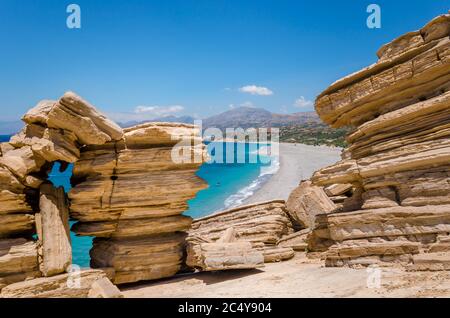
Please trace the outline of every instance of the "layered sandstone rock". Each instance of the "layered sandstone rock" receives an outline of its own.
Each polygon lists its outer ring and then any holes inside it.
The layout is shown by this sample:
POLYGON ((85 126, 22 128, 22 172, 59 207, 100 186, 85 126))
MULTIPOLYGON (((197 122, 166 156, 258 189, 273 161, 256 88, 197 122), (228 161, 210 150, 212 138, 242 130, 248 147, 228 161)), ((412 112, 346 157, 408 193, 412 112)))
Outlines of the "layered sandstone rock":
POLYGON ((294 232, 292 222, 286 210, 285 203, 282 199, 268 202, 244 206, 221 212, 195 220, 192 225, 192 229, 188 232, 190 237, 200 237, 207 240, 216 241, 221 238, 227 229, 234 228, 236 234, 239 239, 251 242, 269 244, 276 244, 279 239, 283 236, 294 232))
POLYGON ((307 249, 308 245, 308 238, 311 233, 311 228, 306 228, 308 229, 301 230, 289 235, 284 236, 277 242, 277 246, 282 247, 292 248, 295 251, 304 251, 307 249))
POLYGON ((40 212, 38 217, 37 230, 40 244, 42 249, 41 254, 42 258, 41 265, 41 271, 44 276, 51 276, 64 273, 68 266, 72 264, 72 250, 70 237, 68 204, 63 187, 55 188, 49 184, 43 184, 40 189, 40 212))
POLYGON ((286 204, 287 211, 296 222, 303 228, 309 228, 313 226, 315 222, 315 216, 324 213, 330 213, 337 209, 336 205, 333 202, 327 195, 324 190, 320 187, 312 185, 310 181, 303 181, 290 195, 286 204))
POLYGON ((198 237, 190 237, 187 246, 187 258, 186 263, 189 267, 203 271, 231 270, 234 269, 252 269, 264 266, 265 259, 263 253, 256 248, 249 241, 238 241, 236 230, 232 227, 226 230, 218 240, 214 242, 198 237))
POLYGON ((438 243, 438 237, 448 234, 450 227, 450 40, 450 14, 435 18, 419 31, 409 33, 382 47, 378 53, 378 62, 333 84, 317 98, 316 109, 322 119, 333 127, 352 126, 353 130, 347 137, 348 146, 344 151, 342 161, 315 173, 312 179, 313 185, 325 187, 327 193, 334 201, 341 204, 339 212, 318 216, 309 243, 309 249, 324 251, 328 249, 327 264, 333 266, 399 262, 403 264, 425 264, 427 259, 436 260, 445 258, 420 253, 431 253, 430 246, 438 243), (351 193, 346 191, 348 184, 352 185, 351 193), (339 187, 342 191, 333 192, 339 187), (339 200, 335 197, 344 194, 339 200))
MULTIPOLYGON (((184 259, 185 231, 190 228, 191 218, 181 215, 187 208, 187 201, 193 198, 197 192, 205 187, 205 182, 194 175, 204 158, 204 146, 201 142, 199 129, 191 125, 164 123, 150 123, 123 130, 99 112, 89 103, 73 93, 68 92, 57 101, 43 101, 23 116, 25 127, 7 143, 1 143, 0 149, 0 289, 13 283, 41 276, 48 277, 8 287, 4 293, 6 297, 20 297, 87 296, 89 284, 83 285, 80 292, 65 290, 63 284, 68 274, 53 276, 67 271, 71 262, 71 250, 68 223, 69 216, 79 221, 73 228, 78 235, 96 236, 91 252, 93 266, 117 273, 111 276, 115 283, 122 283, 166 277, 178 272, 184 259), (46 183, 47 174, 55 161, 61 162, 62 170, 70 163, 75 163, 73 178, 74 188, 70 195, 71 207, 64 191, 46 183), (37 233, 37 242, 32 236, 37 233)), ((94 285, 91 297, 106 297, 112 290, 104 282, 94 285)), ((81 274, 88 282, 100 272, 88 271, 81 274)))
POLYGON ((38 278, 12 284, 3 288, 0 294, 0 298, 87 298, 94 282, 106 277, 105 271, 99 270, 83 270, 78 272, 63 274, 55 276, 38 278))
POLYGON ((254 248, 250 242, 230 242, 228 243, 209 243, 189 244, 187 263, 188 266, 199 269, 202 271, 212 271, 238 269, 251 269, 264 266, 264 258, 263 253, 254 248))
POLYGON ((82 149, 80 159, 74 166, 72 182, 74 187, 69 194, 71 202, 71 216, 79 221, 71 229, 79 235, 95 236, 94 246, 91 252, 91 266, 96 267, 114 267, 115 275, 113 282, 117 284, 154 279, 171 276, 178 272, 183 261, 184 237, 183 233, 189 229, 192 221, 189 217, 181 215, 187 208, 187 201, 195 197, 196 193, 206 187, 205 182, 194 174, 203 161, 204 147, 199 138, 199 129, 192 125, 163 123, 149 123, 125 129, 123 141, 109 142, 101 146, 88 146, 82 149))
POLYGON ((91 105, 70 91, 57 101, 42 101, 24 116, 25 127, 7 143, 1 143, 0 162, 0 245, 4 249, 0 255, 5 266, 0 268, 0 289, 8 284, 42 275, 49 276, 64 272, 71 261, 71 252, 68 227, 68 206, 63 189, 57 190, 46 184, 42 185, 54 161, 61 161, 63 165, 77 161, 80 155, 79 149, 84 146, 100 145, 113 140, 121 140, 123 135, 122 129, 102 115, 91 105), (37 233, 35 228, 39 228, 39 242, 34 242, 32 235, 37 233))
POLYGON ((88 298, 121 298, 125 297, 123 295, 118 288, 114 285, 112 283, 108 278, 104 277, 95 281, 92 283, 91 288, 88 294, 88 298))
POLYGON ((19 281, 40 276, 38 260, 38 255, 37 246, 35 242, 21 238, 15 239, 6 239, 0 240, 0 290, 7 285, 19 281))
POLYGON ((205 270, 245 268, 254 268, 259 266, 259 259, 261 254, 264 262, 271 262, 289 259, 295 255, 292 247, 278 247, 277 242, 284 236, 294 233, 293 223, 286 209, 284 200, 277 200, 240 207, 214 214, 194 221, 188 237, 188 265, 205 270), (230 232, 234 233, 232 243, 225 244, 230 238, 230 232), (208 258, 213 259, 211 263, 205 262, 208 258))

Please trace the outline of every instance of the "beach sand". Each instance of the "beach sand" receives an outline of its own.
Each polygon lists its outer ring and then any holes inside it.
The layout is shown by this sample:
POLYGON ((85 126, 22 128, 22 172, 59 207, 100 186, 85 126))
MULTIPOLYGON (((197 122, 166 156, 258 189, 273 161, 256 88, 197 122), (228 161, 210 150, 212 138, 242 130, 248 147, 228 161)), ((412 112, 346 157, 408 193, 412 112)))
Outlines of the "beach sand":
POLYGON ((340 160, 341 148, 322 146, 313 146, 301 144, 284 143, 280 143, 279 154, 280 167, 277 173, 270 178, 265 184, 250 197, 242 203, 248 204, 267 201, 277 199, 287 200, 291 192, 297 187, 301 180, 309 179, 313 173, 321 168, 328 166, 340 160))
POLYGON ((267 298, 282 297, 290 298, 305 297, 444 297, 450 297, 450 272, 408 272, 400 268, 380 268, 380 285, 367 283, 370 273, 365 269, 337 268, 325 268, 320 260, 311 260, 305 257, 305 253, 297 253, 295 258, 286 262, 265 264, 263 268, 255 270, 248 270, 209 272, 181 275, 171 278, 149 283, 142 283, 120 288, 126 297, 151 298, 165 297, 170 298, 192 298, 203 297, 212 298, 216 297, 231 298, 258 298, 263 297, 267 298))

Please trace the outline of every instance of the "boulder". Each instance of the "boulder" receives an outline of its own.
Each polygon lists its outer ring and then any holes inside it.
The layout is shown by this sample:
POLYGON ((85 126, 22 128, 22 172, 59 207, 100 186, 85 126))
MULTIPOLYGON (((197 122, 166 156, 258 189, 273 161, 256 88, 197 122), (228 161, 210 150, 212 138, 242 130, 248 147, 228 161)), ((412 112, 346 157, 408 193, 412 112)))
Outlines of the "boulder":
POLYGON ((269 246, 264 246, 261 250, 262 253, 264 258, 264 263, 270 263, 279 262, 291 259, 295 256, 295 252, 293 248, 289 247, 273 246, 267 245, 269 246))
POLYGON ((187 260, 187 266, 205 271, 252 268, 260 267, 265 262, 275 262, 289 259, 294 256, 294 250, 289 247, 282 247, 276 245, 280 238, 293 233, 294 229, 286 210, 284 201, 275 200, 236 208, 211 215, 194 221, 188 237, 187 260))
POLYGON ((284 235, 290 234, 294 232, 292 223, 287 213, 284 201, 278 200, 244 206, 220 212, 195 220, 189 233, 189 237, 199 237, 214 242, 221 238, 228 229, 232 227, 240 240, 252 242, 261 242, 267 244, 275 244, 284 235))
POLYGON ((68 204, 63 187, 55 188, 49 184, 43 184, 40 189, 40 225, 41 229, 37 230, 42 250, 42 258, 41 271, 44 276, 51 276, 64 273, 68 267, 72 262, 72 250, 70 237, 68 204))
POLYGON ((264 258, 263 253, 254 248, 250 242, 242 242, 216 243, 211 243, 189 244, 187 251, 187 258, 186 262, 188 266, 204 271, 232 270, 233 269, 252 269, 262 267, 264 266, 264 258))
POLYGON ((109 279, 105 277, 94 281, 88 294, 88 298, 121 298, 125 297, 123 295, 118 288, 114 285, 112 283, 109 279))
POLYGON ((315 186, 309 181, 303 181, 290 195, 286 205, 287 210, 292 218, 303 228, 311 228, 314 224, 316 215, 330 213, 334 211, 337 207, 326 194, 322 188, 315 186))

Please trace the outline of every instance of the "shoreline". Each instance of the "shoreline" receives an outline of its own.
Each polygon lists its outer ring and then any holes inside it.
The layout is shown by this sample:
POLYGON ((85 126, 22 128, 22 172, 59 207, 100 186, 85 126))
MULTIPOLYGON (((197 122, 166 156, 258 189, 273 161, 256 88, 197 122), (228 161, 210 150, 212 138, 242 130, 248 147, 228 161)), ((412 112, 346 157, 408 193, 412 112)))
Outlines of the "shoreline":
POLYGON ((287 200, 290 194, 299 184, 303 180, 309 179, 315 171, 330 165, 340 160, 342 149, 337 147, 331 147, 322 145, 317 146, 295 143, 280 143, 278 160, 279 164, 279 169, 265 182, 251 196, 244 200, 240 206, 260 202, 275 200, 287 200))

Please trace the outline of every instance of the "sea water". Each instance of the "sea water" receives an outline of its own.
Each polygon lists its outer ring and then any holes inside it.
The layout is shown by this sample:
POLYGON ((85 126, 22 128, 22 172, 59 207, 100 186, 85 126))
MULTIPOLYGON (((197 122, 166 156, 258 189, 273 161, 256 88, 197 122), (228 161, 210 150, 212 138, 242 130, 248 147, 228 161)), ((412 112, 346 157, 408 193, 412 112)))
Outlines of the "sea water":
MULTIPOLYGON (((211 214, 218 211, 235 207, 241 205, 247 199, 253 195, 279 168, 279 161, 278 157, 272 157, 267 154, 261 149, 269 146, 265 144, 254 144, 246 143, 244 151, 240 154, 238 150, 238 145, 231 146, 233 150, 232 158, 232 162, 226 163, 225 157, 231 158, 226 152, 230 150, 230 143, 223 143, 223 151, 224 163, 204 163, 196 174, 208 183, 208 188, 199 192, 196 197, 188 202, 190 208, 184 213, 196 219, 211 214), (244 157, 239 160, 240 155, 244 157)), ((218 144, 212 143, 208 145, 208 151, 211 157, 214 156, 213 149, 218 147, 218 144)))
MULTIPOLYGON (((267 155, 262 149, 269 145, 251 144, 246 143, 243 152, 239 153, 237 144, 231 145, 224 142, 222 150, 223 163, 216 162, 203 164, 196 174, 207 182, 208 188, 199 192, 196 197, 188 202, 189 208, 184 214, 197 218, 209 215, 215 212, 241 205, 257 191, 279 168, 279 158, 267 155), (250 158, 255 158, 255 152, 259 153, 256 162, 250 158), (233 148, 233 155, 226 154, 233 148), (227 163, 226 157, 234 159, 227 163)), ((85 268, 89 266, 90 259, 89 251, 92 247, 93 238, 76 236, 72 231, 71 238, 73 254, 73 263, 85 268)), ((72 174, 73 164, 69 166, 65 171, 61 172, 59 163, 55 163, 49 175, 49 180, 57 187, 63 186, 67 193, 71 188, 70 179, 72 174)), ((217 157, 216 151, 221 147, 215 143, 209 143, 208 150, 210 157, 217 157)), ((8 141, 10 136, 0 136, 0 141, 8 141)), ((70 220, 71 226, 76 222, 70 220)))

